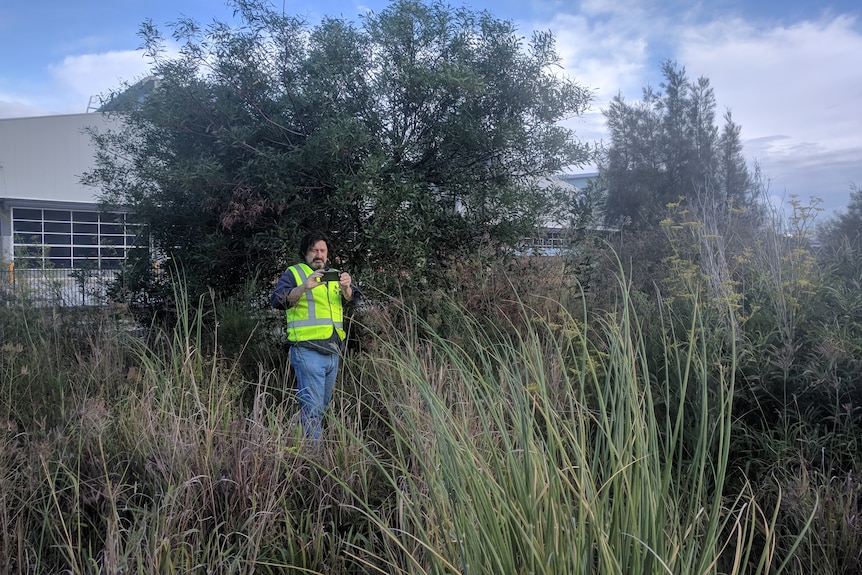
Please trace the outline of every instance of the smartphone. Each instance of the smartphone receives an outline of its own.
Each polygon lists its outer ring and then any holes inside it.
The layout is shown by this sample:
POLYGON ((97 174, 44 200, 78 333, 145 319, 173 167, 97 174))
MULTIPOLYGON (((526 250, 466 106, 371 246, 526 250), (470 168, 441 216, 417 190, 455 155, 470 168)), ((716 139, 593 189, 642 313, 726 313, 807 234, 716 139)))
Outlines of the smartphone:
POLYGON ((334 269, 330 269, 328 270, 324 270, 323 274, 321 277, 321 281, 326 282, 336 282, 340 280, 341 271, 334 269))

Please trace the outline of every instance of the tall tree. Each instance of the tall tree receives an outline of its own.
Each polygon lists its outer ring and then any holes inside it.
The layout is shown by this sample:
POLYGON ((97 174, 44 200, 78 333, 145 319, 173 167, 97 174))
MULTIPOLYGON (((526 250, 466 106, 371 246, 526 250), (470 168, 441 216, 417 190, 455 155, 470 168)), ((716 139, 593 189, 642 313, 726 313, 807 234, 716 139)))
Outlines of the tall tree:
POLYGON ((182 45, 178 57, 167 57, 162 33, 148 22, 141 30, 159 85, 144 101, 121 112, 122 129, 93 135, 98 149, 97 166, 85 180, 102 188, 104 202, 130 206, 148 225, 155 245, 169 258, 182 262, 193 292, 209 288, 229 292, 256 273, 271 277, 294 258, 300 230, 318 227, 332 230, 341 264, 373 278, 379 286, 406 276, 433 285, 444 282, 444 264, 484 243, 512 244, 532 231, 549 198, 532 184, 535 178, 586 162, 590 150, 557 122, 585 111, 592 94, 559 74, 553 35, 541 31, 524 41, 512 23, 491 15, 412 0, 398 0, 378 14, 367 14, 358 22, 328 17, 314 27, 253 0, 232 1, 244 24, 236 28, 217 22, 203 30, 190 19, 177 22, 172 37, 182 45))
POLYGON ((716 180, 717 194, 715 201, 729 207, 734 205, 739 207, 746 206, 753 207, 754 201, 752 194, 755 190, 754 181, 748 170, 742 150, 742 144, 740 139, 741 127, 733 121, 731 112, 727 111, 724 116, 725 122, 719 139, 718 164, 718 171, 716 180))
POLYGON ((637 229, 654 227, 665 213, 665 205, 685 198, 694 208, 725 213, 729 201, 740 203, 750 200, 751 181, 741 154, 740 131, 728 112, 722 133, 715 124, 715 96, 707 78, 702 77, 693 82, 688 79, 685 69, 666 61, 662 67, 663 80, 660 93, 647 86, 640 102, 629 104, 620 94, 614 99, 605 114, 610 135, 610 143, 600 164, 607 186, 608 197, 605 211, 607 222, 613 226, 628 221, 637 229))

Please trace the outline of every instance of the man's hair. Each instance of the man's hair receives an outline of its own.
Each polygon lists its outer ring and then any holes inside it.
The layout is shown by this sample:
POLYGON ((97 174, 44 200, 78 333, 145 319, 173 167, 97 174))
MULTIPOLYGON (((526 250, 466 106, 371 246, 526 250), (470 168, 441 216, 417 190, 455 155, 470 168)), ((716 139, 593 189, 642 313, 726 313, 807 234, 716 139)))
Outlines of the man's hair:
POLYGON ((316 230, 308 233, 300 240, 299 251, 301 258, 305 257, 311 247, 318 242, 322 240, 326 243, 328 250, 331 246, 331 241, 328 235, 322 231, 316 230))

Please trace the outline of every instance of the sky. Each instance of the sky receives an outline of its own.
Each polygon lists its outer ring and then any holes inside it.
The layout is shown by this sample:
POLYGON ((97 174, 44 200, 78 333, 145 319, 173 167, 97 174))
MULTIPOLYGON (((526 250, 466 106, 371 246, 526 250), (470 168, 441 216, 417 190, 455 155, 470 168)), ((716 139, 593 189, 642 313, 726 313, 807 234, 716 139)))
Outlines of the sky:
MULTIPOLYGON (((580 139, 590 142, 607 141, 603 111, 618 93, 631 103, 640 100, 644 86, 660 89, 662 61, 670 60, 685 68, 690 79, 708 78, 716 94, 718 122, 728 109, 741 130, 745 156, 751 168, 758 163, 775 202, 787 202, 794 196, 806 206, 813 201, 828 215, 847 207, 853 186, 862 187, 862 3, 854 0, 475 0, 449 0, 450 5, 490 11, 494 16, 513 21, 524 38, 536 30, 550 30, 555 36, 564 74, 594 91, 594 102, 586 115, 566 121, 580 139)), ((0 0, 0 118, 82 113, 98 102, 98 96, 148 75, 138 30, 147 19, 169 37, 171 22, 190 17, 205 26, 215 19, 233 23, 233 8, 223 0, 41 0, 0 0)), ((355 18, 369 10, 379 12, 389 4, 384 0, 283 0, 272 3, 288 14, 303 16, 312 24, 324 16, 355 18)))

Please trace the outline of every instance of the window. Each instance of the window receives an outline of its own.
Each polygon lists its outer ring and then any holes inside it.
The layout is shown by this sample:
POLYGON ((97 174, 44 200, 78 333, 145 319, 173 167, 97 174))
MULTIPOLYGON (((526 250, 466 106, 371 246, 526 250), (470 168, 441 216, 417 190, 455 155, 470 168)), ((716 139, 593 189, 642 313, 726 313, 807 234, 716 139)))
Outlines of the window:
POLYGON ((525 248, 545 253, 558 253, 568 245, 562 228, 552 227, 543 228, 544 233, 542 236, 529 239, 525 244, 525 248))
POLYGON ((141 229, 141 225, 134 222, 130 214, 118 213, 102 213, 95 211, 19 208, 12 208, 12 231, 13 253, 16 264, 21 267, 40 268, 74 268, 89 266, 99 269, 117 269, 129 250, 134 247, 135 239, 141 229))

